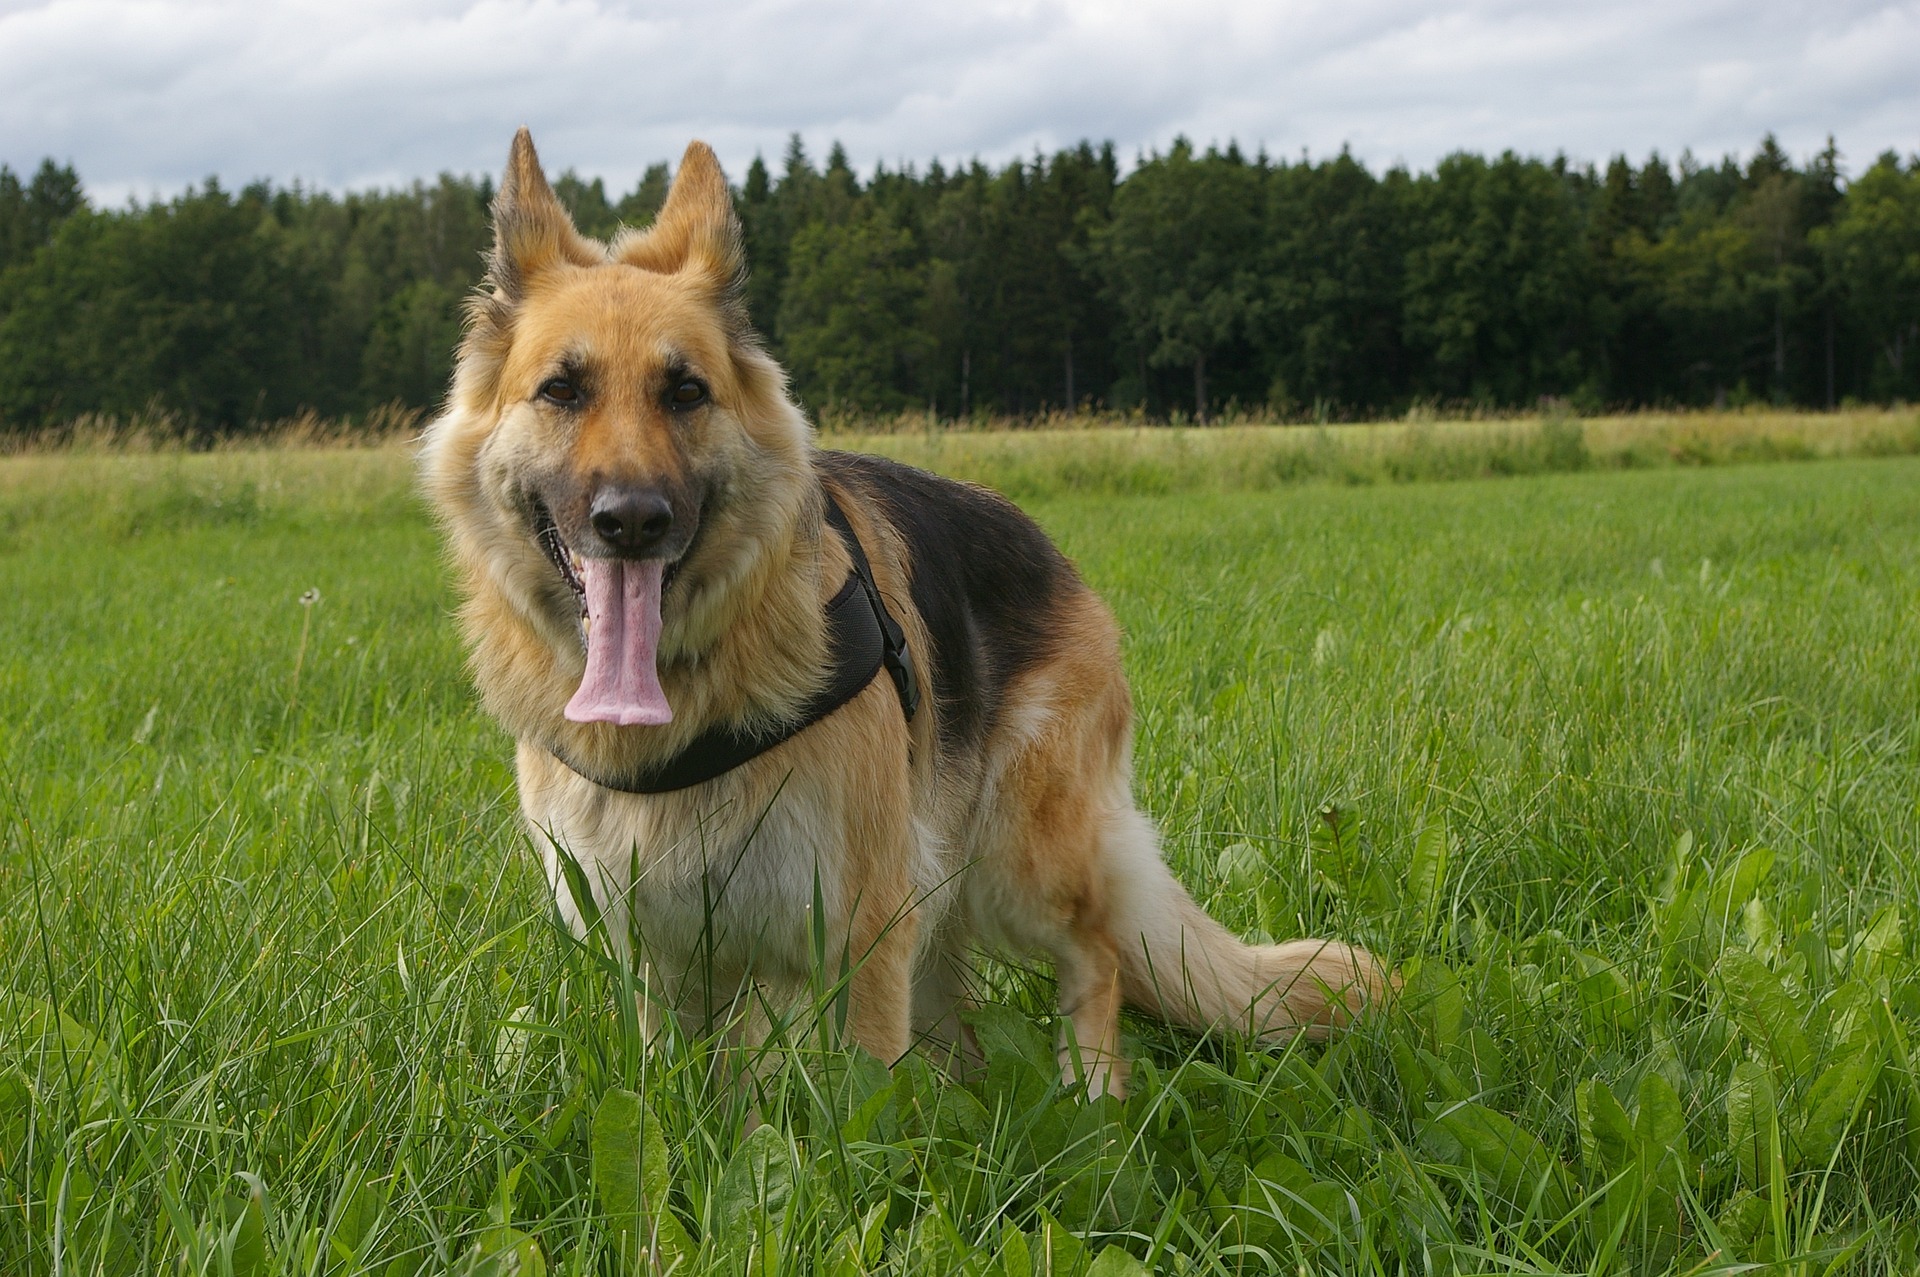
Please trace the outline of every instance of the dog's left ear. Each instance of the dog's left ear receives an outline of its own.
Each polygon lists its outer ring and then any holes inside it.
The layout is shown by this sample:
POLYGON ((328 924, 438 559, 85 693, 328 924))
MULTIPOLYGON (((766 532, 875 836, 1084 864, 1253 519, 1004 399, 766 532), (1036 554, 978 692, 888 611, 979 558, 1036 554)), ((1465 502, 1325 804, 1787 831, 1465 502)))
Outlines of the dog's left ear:
POLYGON ((743 231, 733 205, 732 193, 715 154, 704 142, 694 141, 688 146, 664 204, 652 226, 643 231, 623 234, 611 247, 614 259, 651 272, 684 275, 706 286, 715 302, 728 310, 744 328, 745 316, 743 294, 746 272, 743 231))

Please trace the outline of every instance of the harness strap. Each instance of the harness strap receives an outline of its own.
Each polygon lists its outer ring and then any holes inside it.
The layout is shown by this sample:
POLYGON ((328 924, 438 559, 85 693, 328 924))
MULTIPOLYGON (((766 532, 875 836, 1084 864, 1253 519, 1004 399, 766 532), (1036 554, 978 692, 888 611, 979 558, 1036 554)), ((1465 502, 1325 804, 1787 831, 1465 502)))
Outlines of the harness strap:
POLYGON ((823 487, 826 520, 841 536, 851 557, 853 569, 871 605, 883 639, 883 662, 894 682, 906 718, 910 723, 917 713, 920 695, 904 631, 885 606, 862 546, 842 511, 829 492, 823 487))
POLYGON ((654 794, 686 789, 713 779, 784 743, 846 704, 868 686, 883 667, 891 674, 907 721, 912 721, 919 704, 919 692, 904 632, 884 605, 864 551, 842 511, 823 485, 825 519, 846 544, 853 566, 846 581, 824 609, 833 673, 827 685, 791 720, 749 733, 726 723, 710 729, 692 740, 681 753, 663 763, 618 776, 600 776, 581 766, 555 745, 548 748, 556 759, 584 778, 605 788, 636 794, 654 794))

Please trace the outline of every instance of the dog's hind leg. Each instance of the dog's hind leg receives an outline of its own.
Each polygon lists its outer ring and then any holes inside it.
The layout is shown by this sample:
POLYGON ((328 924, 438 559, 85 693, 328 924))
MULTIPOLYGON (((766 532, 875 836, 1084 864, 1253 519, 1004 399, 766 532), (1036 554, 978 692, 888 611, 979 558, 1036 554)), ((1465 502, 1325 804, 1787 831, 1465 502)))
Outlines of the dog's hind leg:
POLYGON ((1044 950, 1054 961, 1062 1021, 1057 1055, 1066 1084, 1084 1083, 1089 1097, 1124 1095, 1129 1067, 1120 1053, 1119 1018, 1124 986, 1119 936, 1112 928, 1112 884, 1107 870, 1111 809, 1125 800, 1126 692, 1114 662, 1097 659, 1112 637, 1098 624, 1104 614, 1091 614, 1083 625, 1084 641, 1066 645, 1074 655, 1045 675, 1009 693, 1009 701, 1021 705, 997 783, 1003 819, 980 867, 992 885, 985 912, 1016 948, 1044 950))
POLYGON ((1101 928, 1076 926, 1068 942, 1056 949, 1055 960, 1061 1021, 1058 1052, 1063 1079, 1069 1085, 1084 1080, 1089 1099, 1107 1095, 1124 1098, 1130 1067, 1119 1049, 1119 1014, 1122 1002, 1121 962, 1116 946, 1101 928))
POLYGON ((1075 754, 1049 754, 1037 748, 1029 753, 1019 774, 1025 815, 1016 835, 1022 873, 1004 886, 1001 900, 1020 914, 1013 937, 1053 957, 1061 1016, 1057 1055, 1065 1084, 1085 1083, 1088 1096, 1124 1096, 1129 1066, 1120 1053, 1119 1018, 1123 992, 1122 955, 1110 926, 1109 885, 1103 872, 1101 803, 1084 778, 1083 759, 1075 754))
POLYGON ((984 1069, 985 1058, 973 1029, 960 1016, 973 1002, 969 986, 974 974, 967 943, 957 927, 948 926, 931 942, 916 967, 913 985, 913 1027, 916 1040, 936 1063, 965 1079, 984 1069))

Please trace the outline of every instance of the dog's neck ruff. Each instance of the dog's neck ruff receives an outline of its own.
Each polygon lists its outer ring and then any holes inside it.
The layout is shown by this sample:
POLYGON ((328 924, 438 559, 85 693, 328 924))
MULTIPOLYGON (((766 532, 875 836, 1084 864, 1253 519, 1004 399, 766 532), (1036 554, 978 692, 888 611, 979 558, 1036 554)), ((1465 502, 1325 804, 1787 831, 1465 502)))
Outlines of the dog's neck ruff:
POLYGON ((840 708, 867 687, 883 667, 891 674, 906 718, 911 722, 919 705, 919 691, 903 630, 885 607, 860 542, 833 497, 823 486, 825 520, 842 538, 853 564, 848 579, 824 609, 833 671, 827 685, 792 719, 751 733, 726 723, 700 734, 679 754, 658 765, 608 776, 581 765, 556 746, 548 746, 554 758, 585 779, 604 788, 635 794, 657 794, 690 788, 716 778, 773 749, 840 708))

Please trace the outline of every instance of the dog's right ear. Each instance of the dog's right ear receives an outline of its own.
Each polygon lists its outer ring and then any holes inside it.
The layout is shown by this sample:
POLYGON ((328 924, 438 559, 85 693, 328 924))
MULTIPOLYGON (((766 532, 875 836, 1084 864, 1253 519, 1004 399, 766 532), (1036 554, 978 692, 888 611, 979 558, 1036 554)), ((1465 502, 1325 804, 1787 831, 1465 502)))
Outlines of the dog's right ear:
POLYGON ((544 176, 528 130, 522 127, 514 137, 505 174, 492 205, 494 241, 487 257, 486 280, 466 301, 466 328, 455 373, 455 398, 488 397, 510 345, 516 308, 533 280, 562 263, 589 266, 606 261, 604 248, 580 235, 544 176))
POLYGON ((494 242, 488 257, 488 280, 497 294, 511 303, 522 297, 530 280, 561 263, 589 266, 605 261, 605 252, 577 232, 569 215, 545 177, 528 130, 522 126, 512 142, 507 167, 492 207, 494 242))

